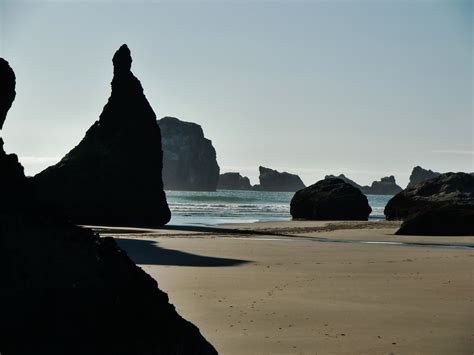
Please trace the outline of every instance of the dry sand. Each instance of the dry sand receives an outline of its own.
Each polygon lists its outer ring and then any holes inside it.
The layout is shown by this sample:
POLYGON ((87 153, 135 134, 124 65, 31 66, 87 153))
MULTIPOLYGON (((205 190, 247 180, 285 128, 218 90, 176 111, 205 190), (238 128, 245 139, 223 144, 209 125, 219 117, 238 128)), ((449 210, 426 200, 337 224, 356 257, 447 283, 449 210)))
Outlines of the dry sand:
POLYGON ((474 286, 473 281, 474 249, 429 245, 430 243, 443 244, 474 245, 474 237, 400 237, 392 235, 399 224, 391 222, 306 222, 292 221, 223 226, 218 228, 170 228, 165 230, 103 229, 102 234, 117 236, 119 243, 144 270, 157 280, 181 315, 195 324, 221 354, 472 354, 474 350, 474 286), (405 245, 358 243, 362 242, 415 243, 405 245))

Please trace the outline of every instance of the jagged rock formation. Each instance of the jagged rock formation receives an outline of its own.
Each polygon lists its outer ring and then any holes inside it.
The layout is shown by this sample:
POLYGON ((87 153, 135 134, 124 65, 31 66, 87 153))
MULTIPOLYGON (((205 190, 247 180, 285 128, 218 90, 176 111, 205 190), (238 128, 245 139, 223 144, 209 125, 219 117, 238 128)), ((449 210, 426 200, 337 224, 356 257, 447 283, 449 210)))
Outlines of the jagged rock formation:
POLYGON ((340 179, 336 178, 329 178, 320 181, 308 187, 296 192, 291 201, 290 208, 290 213, 294 219, 327 220, 367 220, 372 210, 368 203, 367 198, 359 189, 340 179))
POLYGON ((384 212, 387 219, 391 220, 404 219, 422 210, 437 208, 448 205, 452 207, 471 208, 474 204, 474 175, 460 172, 458 173, 446 173, 417 184, 404 190, 392 198, 387 204, 384 212))
POLYGON ((439 172, 435 172, 431 170, 426 170, 419 166, 415 166, 417 167, 414 167, 410 176, 409 183, 407 187, 411 187, 419 183, 436 177, 440 175, 440 173, 439 172))
POLYGON ((382 177, 380 181, 374 181, 370 187, 366 186, 362 187, 362 192, 366 194, 383 195, 394 195, 404 190, 399 186, 397 185, 394 176, 390 176, 388 177, 382 177))
POLYGON ((0 129, 2 129, 7 114, 14 100, 16 95, 15 88, 16 80, 14 72, 7 61, 0 57, 0 76, 1 80, 0 85, 0 129))
POLYGON ((252 188, 249 178, 243 176, 237 172, 230 172, 221 174, 219 178, 218 189, 235 190, 251 190, 252 188))
POLYGON ((158 121, 161 130, 163 153, 163 175, 164 189, 169 190, 212 191, 216 190, 219 178, 219 173, 220 169, 216 160, 216 152, 212 144, 211 140, 205 138, 201 127, 197 124, 189 122, 185 122, 173 117, 165 117, 158 121))
POLYGON ((453 205, 454 206, 447 205, 437 208, 433 208, 420 211, 410 216, 404 221, 399 229, 396 233, 398 235, 421 235, 444 236, 474 236, 474 205, 464 207, 453 205))
MULTIPOLYGON (((0 209, 0 353, 11 355, 30 354, 71 355, 90 354, 156 355, 167 354, 218 354, 215 350, 202 336, 197 328, 178 315, 164 292, 160 291, 155 280, 134 264, 123 251, 119 249, 112 238, 100 238, 90 230, 77 227, 59 218, 52 216, 35 201, 22 167, 14 154, 6 155, 0 146, 0 187, 2 194, 0 209)), ((0 82, 8 84, 7 80, 0 69, 0 82)), ((0 102, 0 110, 9 111, 4 102, 0 102)))
POLYGON ((57 164, 48 168, 34 177, 35 186, 39 199, 45 208, 52 211, 60 211, 79 224, 112 225, 164 225, 170 220, 170 214, 163 188, 161 173, 162 165, 161 134, 155 115, 144 94, 140 83, 130 70, 132 61, 128 47, 124 44, 113 56, 114 76, 111 84, 112 93, 100 116, 88 131, 82 141, 57 164))
POLYGON ((259 178, 260 184, 253 187, 255 190, 262 191, 272 191, 293 192, 297 191, 306 187, 298 175, 292 174, 285 172, 279 172, 275 170, 260 166, 259 169, 259 178))
POLYGON ((326 175, 325 179, 337 178, 341 179, 347 183, 361 190, 364 194, 385 195, 394 195, 403 190, 402 188, 396 184, 395 177, 393 176, 386 177, 382 177, 380 181, 374 181, 371 186, 362 186, 358 184, 354 181, 348 178, 345 175, 341 174, 338 176, 330 175, 326 175))

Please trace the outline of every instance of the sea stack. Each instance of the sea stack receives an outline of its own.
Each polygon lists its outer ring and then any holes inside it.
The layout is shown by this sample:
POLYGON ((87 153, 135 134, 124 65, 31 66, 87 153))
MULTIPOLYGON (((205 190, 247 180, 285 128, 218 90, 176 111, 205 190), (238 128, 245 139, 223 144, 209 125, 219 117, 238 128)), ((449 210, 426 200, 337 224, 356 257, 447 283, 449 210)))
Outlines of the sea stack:
POLYGON ((260 184, 254 186, 254 189, 260 191, 273 191, 290 192, 294 192, 306 187, 298 175, 292 174, 286 172, 282 172, 261 166, 259 168, 259 178, 260 184))
POLYGON ((204 191, 215 191, 218 183, 220 170, 216 158, 216 151, 212 144, 212 141, 206 138, 200 125, 190 122, 185 122, 173 117, 164 117, 158 121, 161 131, 163 154, 163 181, 165 190, 204 191))
POLYGON ((396 184, 395 176, 389 176, 387 177, 382 177, 380 181, 374 181, 371 186, 364 186, 361 191, 366 194, 383 195, 394 195, 404 190, 396 184))
POLYGON ((290 208, 290 213, 294 219, 323 220, 368 220, 368 217, 372 210, 368 203, 367 197, 357 188, 341 179, 335 178, 327 178, 296 192, 291 201, 290 208))
POLYGON ((226 190, 251 190, 252 188, 250 181, 248 177, 244 176, 237 172, 229 172, 220 175, 219 179, 218 188, 226 190))
POLYGON ((132 60, 129 48, 124 43, 113 57, 114 73, 112 83, 112 93, 99 118, 89 129, 82 141, 57 164, 48 168, 34 177, 34 183, 38 198, 45 209, 68 216, 73 223, 103 225, 140 225, 153 226, 166 224, 170 218, 170 212, 163 189, 161 135, 155 114, 145 96, 140 82, 131 71, 132 60))
POLYGON ((369 186, 362 186, 358 184, 354 181, 348 178, 345 175, 341 174, 338 176, 330 175, 326 175, 324 179, 338 178, 353 186, 357 188, 367 195, 371 194, 378 195, 394 195, 403 190, 402 188, 396 184, 395 178, 394 176, 382 177, 380 181, 375 181, 369 186))

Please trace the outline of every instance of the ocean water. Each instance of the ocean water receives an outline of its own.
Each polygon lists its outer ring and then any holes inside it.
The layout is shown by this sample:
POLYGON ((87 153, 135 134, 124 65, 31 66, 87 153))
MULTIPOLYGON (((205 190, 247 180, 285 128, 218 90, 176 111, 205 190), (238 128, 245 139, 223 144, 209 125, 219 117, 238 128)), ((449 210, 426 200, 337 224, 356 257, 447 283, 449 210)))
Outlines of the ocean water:
MULTIPOLYGON (((219 190, 215 192, 166 191, 167 200, 172 213, 170 225, 214 225, 226 223, 249 223, 261 221, 272 221, 291 220, 290 209, 290 201, 295 193, 281 192, 249 191, 219 190)), ((368 201, 373 210, 369 218, 375 220, 384 218, 383 210, 391 196, 379 195, 368 195, 368 201)))

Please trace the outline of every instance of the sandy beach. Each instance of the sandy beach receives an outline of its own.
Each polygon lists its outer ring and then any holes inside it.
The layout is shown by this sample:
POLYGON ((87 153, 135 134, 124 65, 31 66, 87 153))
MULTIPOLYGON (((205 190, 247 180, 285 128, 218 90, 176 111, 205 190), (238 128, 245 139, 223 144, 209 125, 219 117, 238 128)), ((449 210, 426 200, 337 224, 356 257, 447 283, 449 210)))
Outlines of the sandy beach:
POLYGON ((425 237, 393 236, 399 224, 395 222, 317 222, 289 221, 207 227, 168 227, 159 230, 145 229, 104 228, 99 230, 102 236, 113 236, 134 261, 158 281, 159 287, 167 293, 181 315, 198 326, 205 337, 223 354, 473 354, 474 312, 473 301, 474 237, 425 237))

